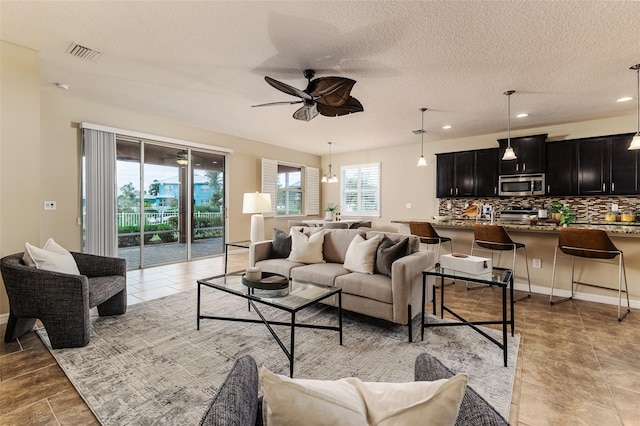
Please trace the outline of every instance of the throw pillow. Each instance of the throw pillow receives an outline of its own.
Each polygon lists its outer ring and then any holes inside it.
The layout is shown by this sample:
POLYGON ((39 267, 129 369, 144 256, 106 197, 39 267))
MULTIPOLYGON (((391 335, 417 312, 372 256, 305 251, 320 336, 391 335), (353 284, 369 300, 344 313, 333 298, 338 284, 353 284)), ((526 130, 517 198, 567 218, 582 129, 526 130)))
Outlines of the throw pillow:
POLYGON ((366 241, 361 235, 356 235, 348 246, 345 257, 344 268, 352 272, 357 272, 365 274, 373 274, 374 268, 376 251, 380 242, 378 235, 366 241))
POLYGON ((274 258, 287 258, 291 251, 291 236, 280 230, 274 227, 273 231, 273 235, 271 257, 274 258))
POLYGON ((264 395, 263 406, 263 418, 266 425, 288 425, 292 424, 317 425, 337 424, 335 425, 392 425, 405 424, 454 425, 465 393, 468 377, 465 373, 449 379, 444 379, 431 382, 385 383, 363 382, 356 378, 347 378, 334 381, 295 379, 272 373, 263 366, 260 371, 260 381, 264 395))
POLYGON ((23 260, 26 265, 40 269, 69 274, 80 275, 76 262, 71 253, 58 244, 50 237, 42 249, 32 245, 28 241, 25 245, 25 252, 23 256, 23 260))
POLYGON ((324 230, 322 230, 308 236, 301 232, 290 232, 292 246, 291 251, 287 259, 290 261, 309 264, 316 263, 324 263, 323 254, 324 230))
POLYGON ((392 264, 398 259, 407 255, 409 244, 409 237, 405 238, 396 244, 389 237, 384 236, 377 249, 376 262, 376 269, 378 273, 391 276, 392 268, 392 264))

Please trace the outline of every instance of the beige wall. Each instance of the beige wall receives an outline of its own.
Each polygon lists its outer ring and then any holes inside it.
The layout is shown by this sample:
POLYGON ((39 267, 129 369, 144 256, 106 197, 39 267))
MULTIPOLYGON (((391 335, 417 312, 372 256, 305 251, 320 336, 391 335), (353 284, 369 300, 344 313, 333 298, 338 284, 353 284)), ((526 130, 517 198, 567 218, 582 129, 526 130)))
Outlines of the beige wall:
MULTIPOLYGON (((40 196, 40 82, 38 53, 6 42, 0 43, 0 129, 0 254, 3 255, 22 250, 26 241, 40 241, 40 213, 41 209, 40 196)), ((0 288, 0 315, 8 312, 8 301, 3 284, 0 288)))

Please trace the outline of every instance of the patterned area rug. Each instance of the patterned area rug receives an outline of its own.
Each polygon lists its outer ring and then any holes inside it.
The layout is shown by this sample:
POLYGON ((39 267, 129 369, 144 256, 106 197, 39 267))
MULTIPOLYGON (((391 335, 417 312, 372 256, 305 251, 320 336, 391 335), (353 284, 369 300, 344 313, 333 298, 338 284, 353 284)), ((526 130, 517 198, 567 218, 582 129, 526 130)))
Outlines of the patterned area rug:
MULTIPOLYGON (((198 424, 217 386, 222 383, 235 359, 245 354, 251 354, 258 363, 277 373, 287 375, 289 370, 287 358, 262 324, 201 320, 201 330, 196 330, 196 294, 194 290, 129 307, 128 312, 120 317, 92 317, 91 341, 87 347, 51 351, 59 364, 103 425, 198 424)), ((469 373, 471 385, 507 419, 511 399, 519 337, 509 338, 509 366, 504 368, 502 350, 468 327, 438 327, 425 330, 425 342, 419 341, 418 322, 414 322, 414 343, 407 343, 407 328, 344 311, 343 320, 344 345, 340 347, 336 331, 296 328, 295 378, 333 379, 355 376, 367 381, 405 382, 413 380, 414 360, 419 353, 428 352, 436 356, 453 371, 469 373)), ((246 301, 221 292, 207 289, 203 291, 203 313, 227 316, 256 316, 246 310, 246 301)), ((297 321, 337 325, 336 309, 321 305, 297 314, 297 321)), ((261 311, 271 320, 287 320, 290 315, 265 307, 261 311)), ((287 346, 289 341, 289 327, 274 327, 287 346)), ((39 333, 45 344, 50 345, 45 330, 40 328, 39 333)), ((502 335, 496 330, 485 329, 500 340, 502 335)))

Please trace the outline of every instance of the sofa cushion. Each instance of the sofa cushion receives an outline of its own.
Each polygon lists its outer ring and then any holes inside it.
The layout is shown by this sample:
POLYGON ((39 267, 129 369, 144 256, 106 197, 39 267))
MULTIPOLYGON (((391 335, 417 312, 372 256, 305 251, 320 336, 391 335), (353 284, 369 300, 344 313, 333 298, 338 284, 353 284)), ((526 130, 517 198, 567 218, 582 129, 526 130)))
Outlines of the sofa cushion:
POLYGON ((366 234, 366 238, 369 239, 374 236, 378 235, 382 238, 386 236, 396 243, 401 241, 406 238, 409 238, 408 250, 407 254, 411 254, 420 250, 420 240, 418 236, 408 234, 394 233, 387 233, 379 231, 368 231, 366 234))
POLYGON ((255 263, 255 266, 259 268, 265 272, 270 272, 282 275, 287 277, 291 277, 291 273, 292 269, 305 265, 304 263, 294 262, 290 261, 286 259, 266 259, 255 263))
POLYGON ((25 251, 22 260, 28 266, 35 267, 39 269, 68 274, 76 275, 80 275, 76 262, 72 254, 54 241, 53 238, 49 238, 42 249, 27 242, 25 245, 25 251))
POLYGON ((365 274, 373 274, 375 262, 376 253, 380 240, 377 236, 366 241, 361 235, 356 235, 350 243, 345 256, 344 268, 352 272, 357 272, 365 274))
POLYGON ((358 235, 364 236, 363 232, 356 229, 352 230, 338 229, 326 229, 325 233, 323 249, 323 255, 326 262, 338 263, 343 264, 345 261, 346 253, 352 240, 358 235))
POLYGON ((324 231, 322 231, 309 235, 295 231, 290 234, 292 238, 292 248, 287 260, 297 262, 308 264, 319 263, 324 262, 323 253, 324 231))
POLYGON ((392 270, 392 264, 398 259, 407 255, 409 243, 409 239, 405 238, 399 242, 395 243, 389 237, 384 236, 378 247, 376 255, 376 272, 382 274, 389 276, 391 276, 392 270))
POLYGON ((260 381, 264 393, 263 408, 263 418, 266 425, 323 425, 332 424, 365 425, 388 425, 407 424, 454 425, 465 390, 468 379, 467 374, 461 374, 452 378, 429 382, 386 383, 382 382, 363 382, 356 378, 348 378, 332 381, 305 379, 292 379, 285 376, 274 374, 264 367, 260 369, 260 381))
POLYGON ((342 264, 332 263, 325 263, 321 264, 314 264, 306 265, 294 268, 291 272, 291 277, 298 281, 309 282, 330 286, 334 286, 336 277, 351 273, 346 269, 344 268, 342 264))
POLYGON ((292 243, 291 241, 292 237, 286 233, 274 227, 273 232, 272 246, 271 253, 271 258, 287 258, 291 251, 292 243))
POLYGON ((335 278, 335 286, 342 288, 343 294, 351 294, 378 301, 390 304, 393 303, 392 295, 391 280, 390 276, 379 274, 367 275, 356 273, 349 273, 351 274, 342 275, 335 278))

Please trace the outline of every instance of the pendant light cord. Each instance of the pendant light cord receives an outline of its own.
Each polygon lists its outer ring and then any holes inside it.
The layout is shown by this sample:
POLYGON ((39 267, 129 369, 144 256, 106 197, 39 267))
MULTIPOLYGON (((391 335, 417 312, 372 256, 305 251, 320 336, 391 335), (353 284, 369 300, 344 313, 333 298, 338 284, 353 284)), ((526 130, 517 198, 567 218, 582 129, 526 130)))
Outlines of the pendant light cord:
POLYGON ((424 157, 424 132, 425 134, 424 127, 424 112, 426 111, 426 107, 421 109, 422 113, 422 117, 421 132, 421 157, 424 157))

